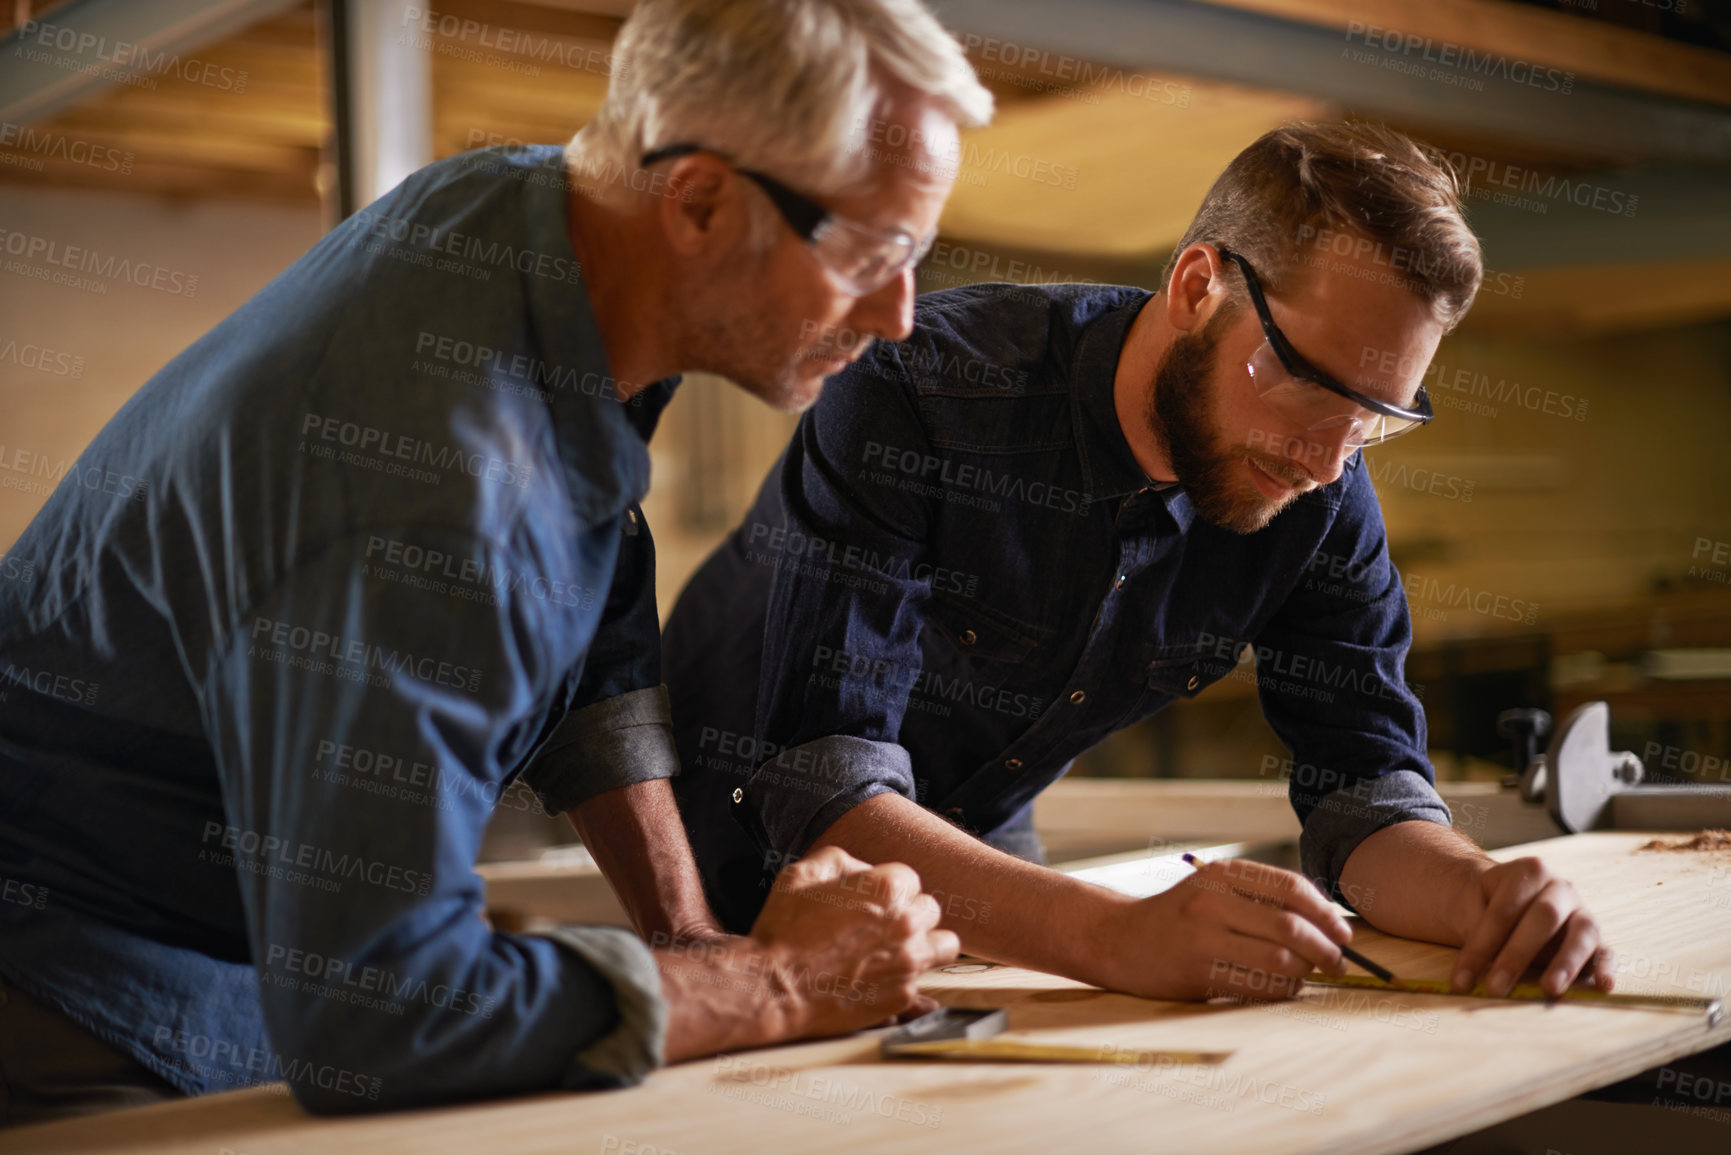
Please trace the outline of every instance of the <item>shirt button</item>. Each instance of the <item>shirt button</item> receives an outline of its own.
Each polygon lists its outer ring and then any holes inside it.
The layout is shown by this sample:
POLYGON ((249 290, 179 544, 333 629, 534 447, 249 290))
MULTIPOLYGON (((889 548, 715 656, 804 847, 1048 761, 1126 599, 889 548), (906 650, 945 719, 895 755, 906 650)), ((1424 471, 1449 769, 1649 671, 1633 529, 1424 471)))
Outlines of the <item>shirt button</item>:
POLYGON ((1069 701, 1073 704, 1082 704, 1086 698, 1085 692, 1081 690, 1076 690, 1069 697, 1069 701))
POLYGON ((1006 768, 1013 771, 1022 768, 1023 764, 1022 760, 1015 758, 1011 758, 1006 760, 1004 764, 1006 768))
POLYGON ((960 643, 964 646, 973 646, 977 641, 977 634, 972 629, 965 629, 959 636, 960 643))
POLYGON ((1189 690, 1195 690, 1199 684, 1199 677, 1192 675, 1188 681, 1186 688, 1189 690))
POLYGON ((732 793, 732 801, 737 804, 743 802, 744 796, 742 788, 736 788, 732 793))

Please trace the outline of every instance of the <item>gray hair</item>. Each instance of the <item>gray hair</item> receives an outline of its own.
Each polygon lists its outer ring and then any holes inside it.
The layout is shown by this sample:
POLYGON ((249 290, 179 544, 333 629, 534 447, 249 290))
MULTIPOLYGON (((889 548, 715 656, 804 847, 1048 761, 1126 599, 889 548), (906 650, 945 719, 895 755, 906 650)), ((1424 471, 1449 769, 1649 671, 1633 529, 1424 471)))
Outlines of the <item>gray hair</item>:
POLYGON ((625 183, 647 152, 676 143, 694 143, 725 154, 742 166, 765 171, 801 190, 820 195, 845 192, 870 172, 872 120, 879 115, 886 78, 934 99, 960 127, 976 127, 990 120, 994 97, 979 82, 960 45, 918 0, 640 0, 615 41, 608 94, 602 106, 566 147, 566 157, 580 185, 625 183))

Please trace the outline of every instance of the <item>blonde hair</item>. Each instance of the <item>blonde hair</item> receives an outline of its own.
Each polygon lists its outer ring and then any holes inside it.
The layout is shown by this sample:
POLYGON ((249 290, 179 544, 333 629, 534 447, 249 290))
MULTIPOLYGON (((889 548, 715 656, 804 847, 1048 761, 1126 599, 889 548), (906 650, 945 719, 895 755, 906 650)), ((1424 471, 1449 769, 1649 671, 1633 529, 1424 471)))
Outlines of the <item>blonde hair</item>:
POLYGON ((867 135, 882 103, 884 81, 898 82, 936 100, 959 127, 977 127, 990 119, 994 98, 979 82, 960 45, 918 0, 640 0, 615 41, 608 94, 600 110, 566 145, 567 160, 580 178, 600 172, 635 172, 644 154, 675 143, 693 143, 725 154, 742 166, 764 171, 801 190, 818 195, 843 193, 871 170, 867 135))

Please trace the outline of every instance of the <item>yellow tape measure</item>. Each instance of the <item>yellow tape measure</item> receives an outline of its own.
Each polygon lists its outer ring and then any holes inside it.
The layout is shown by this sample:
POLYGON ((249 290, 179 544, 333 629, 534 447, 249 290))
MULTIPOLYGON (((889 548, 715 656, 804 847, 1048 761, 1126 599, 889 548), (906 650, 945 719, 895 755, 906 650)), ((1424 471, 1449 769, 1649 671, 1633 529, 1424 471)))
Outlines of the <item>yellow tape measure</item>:
POLYGON ((1369 976, 1349 975, 1336 979, 1314 971, 1304 981, 1318 986, 1350 988, 1482 999, 1578 1003, 1634 1009, 1678 1011, 1705 1015, 1709 1027, 1717 1024, 1723 1014, 1722 1001, 1716 998, 1608 992, 1585 988, 1569 988, 1554 999, 1536 983, 1517 983, 1505 996, 1490 995, 1481 982, 1466 992, 1455 992, 1446 980, 1398 978, 1391 984, 1369 976))

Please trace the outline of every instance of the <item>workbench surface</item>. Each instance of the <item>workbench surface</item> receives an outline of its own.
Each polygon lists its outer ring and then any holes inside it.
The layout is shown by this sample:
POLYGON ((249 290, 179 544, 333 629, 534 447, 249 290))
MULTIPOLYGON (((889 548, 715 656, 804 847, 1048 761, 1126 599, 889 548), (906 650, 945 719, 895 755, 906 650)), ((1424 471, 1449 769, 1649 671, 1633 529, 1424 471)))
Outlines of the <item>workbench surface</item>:
MULTIPOLYGON (((1236 1052, 1221 1066, 1154 1069, 1087 1065, 883 1062, 876 1057, 878 1033, 701 1060, 658 1072, 638 1089, 583 1094, 546 1094, 435 1110, 335 1119, 310 1118, 276 1085, 0 1134, 0 1151, 201 1153, 360 1152, 376 1155, 493 1152, 611 1152, 650 1155, 828 1151, 1002 1155, 1020 1151, 1329 1152, 1406 1152, 1454 1138, 1731 1039, 1731 1018, 1711 1027, 1700 1014, 1574 1005, 1499 1002, 1311 987, 1296 1001, 1262 1005, 1164 1003, 1111 994, 1047 975, 982 963, 963 963, 930 974, 924 988, 945 1004, 1009 1005, 1011 1035, 1044 1041, 1236 1052)), ((1499 859, 1537 853, 1579 888, 1619 953, 1619 991, 1721 996, 1731 984, 1731 853, 1638 850, 1652 835, 1617 832, 1559 838, 1494 852, 1499 859)), ((1405 977, 1447 978, 1454 950, 1385 936, 1360 924, 1354 945, 1405 977)))

